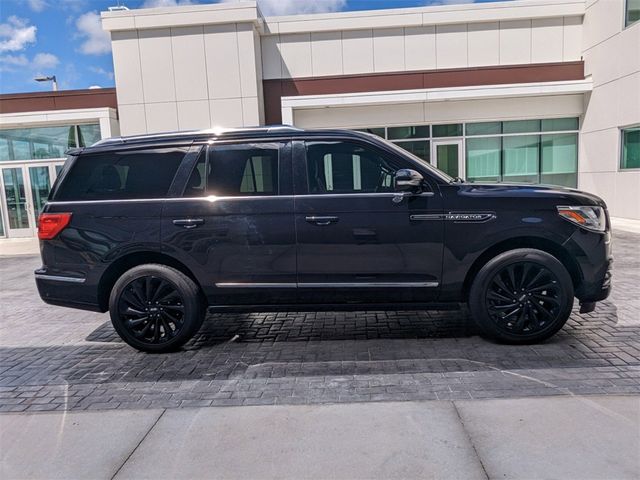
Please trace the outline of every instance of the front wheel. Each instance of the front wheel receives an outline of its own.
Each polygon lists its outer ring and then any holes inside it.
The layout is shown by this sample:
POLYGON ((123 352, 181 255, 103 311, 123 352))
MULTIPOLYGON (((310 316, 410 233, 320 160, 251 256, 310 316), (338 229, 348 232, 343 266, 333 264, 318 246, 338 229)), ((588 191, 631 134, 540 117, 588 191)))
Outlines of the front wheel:
POLYGON ((124 273, 117 281, 112 290, 109 301, 109 310, 113 326, 121 338, 132 347, 142 351, 159 353, 175 350, 191 339, 199 329, 204 319, 204 306, 198 286, 188 276, 169 266, 157 264, 148 264, 135 267, 124 273))
POLYGON ((477 274, 471 287, 469 298, 469 305, 473 318, 485 335, 506 343, 523 344, 540 342, 552 336, 564 326, 572 310, 574 295, 572 279, 563 264, 550 254, 539 250, 523 248, 505 252, 490 260, 477 274))

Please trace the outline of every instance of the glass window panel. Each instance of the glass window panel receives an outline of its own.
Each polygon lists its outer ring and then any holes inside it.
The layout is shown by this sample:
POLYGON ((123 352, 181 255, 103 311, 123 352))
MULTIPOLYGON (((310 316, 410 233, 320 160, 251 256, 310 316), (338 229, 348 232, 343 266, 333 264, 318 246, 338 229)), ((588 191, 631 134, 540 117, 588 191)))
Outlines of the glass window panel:
POLYGON ((385 128, 383 127, 372 127, 368 128, 356 129, 356 131, 359 131, 368 133, 376 135, 382 138, 385 138, 385 128))
POLYGON ((544 132, 563 131, 578 130, 578 118, 573 117, 573 118, 547 119, 542 120, 542 131, 544 132))
POLYGON ((577 167, 578 145, 578 134, 559 134, 557 135, 542 135, 541 141, 542 149, 541 183, 573 187, 577 187, 577 167))
POLYGON ((540 120, 522 120, 520 121, 509 121, 503 122, 503 134, 518 133, 540 132, 540 120))
POLYGON ((453 178, 458 177, 459 173, 459 146, 456 142, 455 144, 442 144, 436 145, 436 154, 437 168, 446 173, 453 178))
POLYGON ((479 135, 489 135, 498 134, 502 133, 502 122, 481 122, 479 123, 472 123, 466 124, 466 135, 470 136, 479 135))
POLYGON ((1 202, 0 201, 0 237, 4 237, 5 235, 4 227, 4 223, 2 207, 1 202))
POLYGON ((416 138, 429 138, 429 126, 413 126, 391 127, 387 128, 388 138, 394 140, 416 138))
POLYGON ((640 127, 636 127, 628 129, 622 131, 621 169, 640 168, 640 127))
POLYGON ((466 143, 467 153, 466 179, 470 181, 489 182, 495 182, 500 181, 501 137, 493 137, 491 138, 479 138, 467 139, 466 143))
POLYGON ((640 0, 626 0, 625 25, 628 26, 640 20, 640 0))
POLYGON ((430 158, 430 142, 427 140, 420 141, 413 141, 393 142, 397 145, 417 156, 422 159, 428 162, 430 158))
POLYGON ((538 183, 539 145, 539 135, 527 135, 523 136, 503 137, 503 181, 511 182, 532 183, 538 183))
POLYGON ((6 204, 7 208, 8 224, 10 229, 20 229, 29 228, 29 223, 27 210, 26 191, 22 167, 16 168, 4 168, 2 171, 2 177, 4 185, 6 204))
POLYGON ((100 128, 99 124, 87 124, 85 125, 78 125, 78 146, 83 147, 90 146, 102 139, 101 138, 100 128))
POLYGON ((222 196, 278 195, 278 165, 280 143, 265 143, 263 144, 247 144, 220 146, 214 146, 209 149, 209 169, 207 185, 207 193, 211 195, 222 196))
POLYGON ((447 137, 462 136, 462 124, 447 124, 445 125, 433 125, 432 127, 433 137, 447 137))
POLYGON ((35 212, 34 212, 36 220, 40 212, 46 201, 51 187, 49 175, 49 168, 46 166, 39 166, 37 167, 29 167, 29 174, 31 190, 35 212))
POLYGON ((75 130, 75 126, 56 126, 52 127, 43 127, 16 129, 0 129, 0 161, 13 160, 24 160, 54 158, 60 158, 64 157, 64 152, 69 148, 76 147, 75 130))

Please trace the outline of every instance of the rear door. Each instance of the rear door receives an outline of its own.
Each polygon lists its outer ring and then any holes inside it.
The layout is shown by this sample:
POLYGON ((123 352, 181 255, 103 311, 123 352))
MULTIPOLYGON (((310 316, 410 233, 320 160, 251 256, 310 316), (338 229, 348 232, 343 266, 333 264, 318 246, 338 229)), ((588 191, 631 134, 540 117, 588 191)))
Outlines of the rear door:
POLYGON ((162 226, 163 247, 167 253, 186 264, 198 277, 211 304, 218 305, 245 304, 294 303, 296 287, 295 246, 291 167, 291 149, 288 140, 220 143, 203 146, 198 155, 184 165, 189 171, 178 197, 166 203, 163 213, 162 226))
POLYGON ((441 196, 436 184, 427 186, 423 193, 403 198, 394 193, 394 173, 401 168, 417 168, 414 164, 359 140, 326 139, 295 143, 294 164, 296 189, 295 204, 299 298, 302 303, 322 303, 364 302, 368 303, 429 301, 436 297, 441 279, 443 236, 441 196))

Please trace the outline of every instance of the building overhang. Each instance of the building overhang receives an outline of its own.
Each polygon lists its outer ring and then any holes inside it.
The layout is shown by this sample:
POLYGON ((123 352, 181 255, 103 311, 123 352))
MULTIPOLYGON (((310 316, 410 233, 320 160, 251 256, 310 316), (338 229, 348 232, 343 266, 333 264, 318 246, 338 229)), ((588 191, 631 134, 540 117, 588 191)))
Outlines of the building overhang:
POLYGON ((322 95, 282 96, 282 124, 293 124, 293 112, 297 109, 330 108, 340 107, 416 103, 457 101, 544 96, 567 95, 588 93, 593 89, 593 83, 590 77, 580 80, 490 85, 419 89, 322 95))

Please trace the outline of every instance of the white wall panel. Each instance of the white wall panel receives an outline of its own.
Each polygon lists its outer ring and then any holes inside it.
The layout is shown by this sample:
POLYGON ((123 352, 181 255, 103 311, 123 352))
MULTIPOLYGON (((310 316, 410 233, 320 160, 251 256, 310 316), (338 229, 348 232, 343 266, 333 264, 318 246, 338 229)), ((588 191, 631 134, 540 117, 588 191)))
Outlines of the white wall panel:
POLYGON ((242 97, 258 95, 258 84, 261 83, 261 77, 259 72, 260 58, 260 52, 255 44, 256 40, 256 36, 252 24, 237 24, 237 35, 240 75, 240 84, 242 97))
POLYGON ((211 123, 209 105, 208 100, 197 100, 195 101, 189 101, 177 102, 177 106, 178 124, 179 130, 204 129, 211 128, 211 123))
POLYGON ((559 17, 560 18, 532 19, 531 40, 531 63, 561 62, 563 58, 563 18, 559 17))
POLYGON ((236 28, 236 24, 224 24, 222 25, 208 25, 204 27, 204 36, 206 60, 208 75, 209 98, 215 99, 241 97, 240 71, 236 28))
POLYGON ((119 105, 143 103, 144 99, 140 58, 139 44, 137 31, 132 31, 112 32, 112 53, 113 57, 115 81, 118 86, 118 91, 117 95, 119 105))
POLYGON ((500 64, 524 64, 531 63, 531 20, 512 21, 500 22, 500 64))
POLYGON ((239 98, 234 98, 230 99, 218 99, 210 100, 209 103, 212 127, 240 127, 244 125, 243 118, 242 100, 239 98))
POLYGON ((147 133, 146 117, 144 104, 118 104, 118 110, 120 126, 120 133, 123 135, 134 135, 147 133))
POLYGON ((372 30, 358 30, 356 31, 344 31, 342 36, 343 58, 343 68, 345 74, 369 73, 373 71, 374 66, 373 43, 372 30))
POLYGON ((282 60, 280 52, 279 35, 269 35, 267 36, 262 36, 260 41, 261 45, 262 69, 263 78, 266 79, 282 78, 282 60))
POLYGON ((280 49, 282 57, 283 73, 283 78, 291 78, 308 77, 312 76, 311 46, 310 42, 311 38, 309 33, 303 33, 299 34, 280 35, 280 49))
POLYGON ((404 28, 392 28, 390 29, 379 29, 373 30, 374 72, 393 72, 405 70, 405 63, 404 28))
POLYGON ((484 23, 476 23, 468 24, 468 66, 478 66, 499 65, 500 30, 499 32, 499 22, 488 22, 484 23))
POLYGON ((407 124, 424 122, 424 112, 422 103, 408 104, 382 105, 347 107, 338 107, 294 110, 294 124, 299 127, 306 128, 329 128, 333 127, 346 128, 353 128, 380 125, 407 124))
POLYGON ((313 76, 338 75, 342 74, 343 57, 342 56, 342 32, 324 32, 311 34, 311 46, 312 72, 313 76))
POLYGON ((194 100, 204 100, 208 98, 207 74, 203 33, 203 27, 197 26, 195 27, 180 27, 171 29, 171 35, 176 93, 177 101, 194 100))
POLYGON ((428 70, 436 68, 436 39, 434 26, 422 26, 418 27, 405 27, 405 62, 407 70, 428 70))
POLYGON ((583 31, 583 49, 586 50, 606 40, 622 30, 623 26, 625 0, 598 0, 588 7, 584 18, 583 31))
POLYGON ((145 112, 147 131, 149 133, 179 131, 178 123, 176 102, 162 102, 160 103, 147 103, 145 106, 145 112))
POLYGON ((563 36, 563 61, 575 61, 580 60, 582 51, 582 35, 583 31, 582 24, 583 17, 564 17, 563 36))
POLYGON ((455 24, 453 25, 444 25, 436 27, 436 56, 437 68, 464 68, 468 66, 467 47, 467 24, 455 24))
POLYGON ((169 28, 138 31, 144 98, 145 102, 160 102, 175 101, 174 69, 171 42, 171 32, 169 28))

